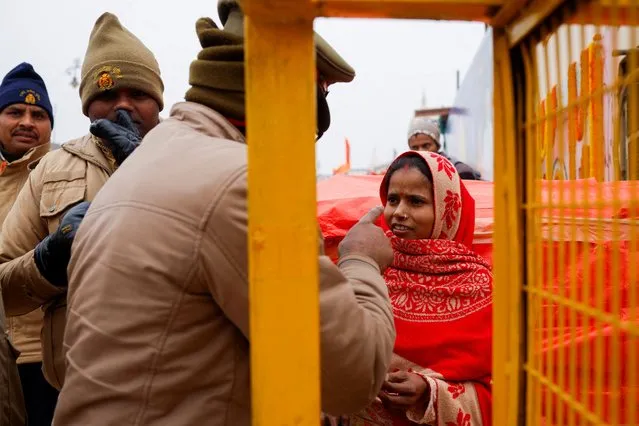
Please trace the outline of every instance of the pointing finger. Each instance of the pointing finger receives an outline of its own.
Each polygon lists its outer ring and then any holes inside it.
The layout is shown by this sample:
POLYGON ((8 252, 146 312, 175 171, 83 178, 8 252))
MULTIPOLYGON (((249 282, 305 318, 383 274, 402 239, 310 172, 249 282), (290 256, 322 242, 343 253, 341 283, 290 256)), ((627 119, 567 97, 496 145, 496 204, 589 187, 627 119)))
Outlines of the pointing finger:
POLYGON ((384 208, 381 206, 376 206, 364 215, 358 222, 359 224, 374 223, 382 215, 384 208))

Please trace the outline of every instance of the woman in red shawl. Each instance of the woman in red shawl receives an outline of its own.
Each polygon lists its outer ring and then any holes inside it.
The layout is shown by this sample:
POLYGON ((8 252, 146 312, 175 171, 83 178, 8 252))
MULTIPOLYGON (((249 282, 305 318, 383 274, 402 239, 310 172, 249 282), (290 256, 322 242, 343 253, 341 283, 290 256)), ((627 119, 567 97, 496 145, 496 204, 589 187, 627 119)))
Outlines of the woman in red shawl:
POLYGON ((383 180, 380 191, 388 233, 394 250, 394 262, 385 274, 394 313, 397 334, 393 364, 377 401, 362 413, 342 419, 343 425, 401 425, 422 424, 442 426, 487 426, 491 425, 492 295, 493 279, 489 264, 472 250, 475 213, 474 202, 452 164, 444 157, 432 152, 406 152, 398 157, 390 166, 383 180))

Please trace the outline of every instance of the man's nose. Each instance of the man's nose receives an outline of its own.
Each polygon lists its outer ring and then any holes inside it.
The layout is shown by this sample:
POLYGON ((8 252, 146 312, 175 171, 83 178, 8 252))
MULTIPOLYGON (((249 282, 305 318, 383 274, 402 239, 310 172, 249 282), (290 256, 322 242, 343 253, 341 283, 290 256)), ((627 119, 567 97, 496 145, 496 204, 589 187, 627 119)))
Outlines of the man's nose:
POLYGON ((120 93, 116 100, 114 107, 114 110, 121 109, 126 110, 130 112, 133 111, 134 107, 133 101, 131 97, 126 93, 120 93))
POLYGON ((25 112, 27 113, 23 114, 20 120, 19 125, 23 127, 31 128, 35 127, 35 124, 33 118, 29 112, 25 112))

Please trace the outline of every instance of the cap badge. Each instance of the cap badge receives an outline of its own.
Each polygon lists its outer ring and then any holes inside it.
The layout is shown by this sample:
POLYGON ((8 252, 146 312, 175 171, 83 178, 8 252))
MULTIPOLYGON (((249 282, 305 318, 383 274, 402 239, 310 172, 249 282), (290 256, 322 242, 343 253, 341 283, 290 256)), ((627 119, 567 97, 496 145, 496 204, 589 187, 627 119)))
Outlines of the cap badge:
POLYGON ((108 66, 104 66, 99 69, 95 74, 95 80, 97 85, 99 89, 103 91, 111 89, 115 86, 115 79, 119 79, 123 77, 122 76, 120 68, 116 67, 108 66))
POLYGON ((40 101, 40 95, 36 92, 34 90, 28 89, 27 90, 23 90, 19 93, 20 97, 24 98, 24 103, 29 104, 35 104, 40 101))

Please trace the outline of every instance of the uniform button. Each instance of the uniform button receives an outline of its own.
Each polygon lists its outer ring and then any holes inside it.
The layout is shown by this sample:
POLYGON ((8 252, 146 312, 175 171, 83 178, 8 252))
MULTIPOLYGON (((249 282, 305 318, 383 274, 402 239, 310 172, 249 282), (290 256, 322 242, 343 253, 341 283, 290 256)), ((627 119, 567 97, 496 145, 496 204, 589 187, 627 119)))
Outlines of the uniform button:
POLYGON ((54 212, 55 210, 55 205, 51 205, 53 206, 49 207, 48 211, 50 212, 54 212))

